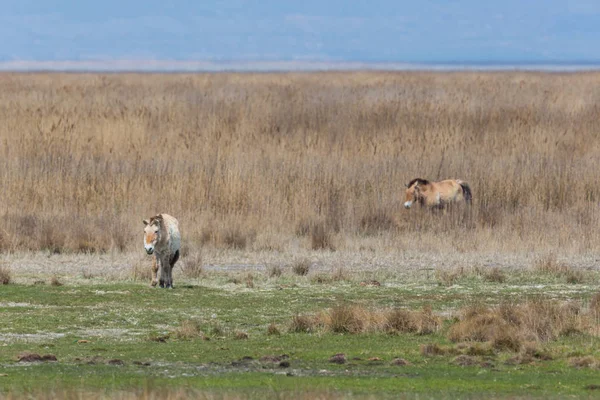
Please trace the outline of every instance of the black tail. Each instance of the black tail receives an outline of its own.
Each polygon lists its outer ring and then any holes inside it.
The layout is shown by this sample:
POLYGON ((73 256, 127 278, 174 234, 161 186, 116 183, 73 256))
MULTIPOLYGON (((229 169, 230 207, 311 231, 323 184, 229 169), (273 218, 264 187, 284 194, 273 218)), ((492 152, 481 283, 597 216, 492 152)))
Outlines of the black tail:
POLYGON ((465 198, 465 200, 467 204, 471 204, 472 200, 472 193, 469 185, 467 184, 469 183, 463 182, 462 181, 459 183, 463 191, 463 194, 465 198))
POLYGON ((174 255, 173 254, 170 260, 170 263, 171 269, 177 261, 178 261, 180 253, 179 254, 179 250, 177 250, 174 255))

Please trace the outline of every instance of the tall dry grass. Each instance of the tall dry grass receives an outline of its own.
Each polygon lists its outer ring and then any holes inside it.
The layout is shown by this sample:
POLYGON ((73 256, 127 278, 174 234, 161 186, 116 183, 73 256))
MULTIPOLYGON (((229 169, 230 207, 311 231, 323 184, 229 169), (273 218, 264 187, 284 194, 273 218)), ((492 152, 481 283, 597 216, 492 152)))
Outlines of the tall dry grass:
POLYGON ((0 214, 4 218, 0 231, 0 248, 4 251, 22 249, 87 252, 136 249, 144 217, 163 211, 179 217, 187 243, 237 249, 285 247, 285 238, 304 237, 307 247, 341 250, 351 242, 335 238, 388 234, 400 245, 448 243, 461 252, 482 249, 568 249, 579 251, 599 251, 598 217, 600 150, 600 73, 488 73, 350 72, 346 73, 232 74, 0 74, 0 214), (401 209, 404 184, 413 177, 436 179, 456 177, 470 181, 474 195, 473 212, 442 215, 401 209))

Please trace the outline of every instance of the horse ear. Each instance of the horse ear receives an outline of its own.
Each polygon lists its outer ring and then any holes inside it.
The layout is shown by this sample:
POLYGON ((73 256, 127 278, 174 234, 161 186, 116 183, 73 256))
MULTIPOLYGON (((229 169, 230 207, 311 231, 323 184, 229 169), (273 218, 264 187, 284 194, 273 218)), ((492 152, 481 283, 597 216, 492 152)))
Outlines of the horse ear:
POLYGON ((144 226, 147 226, 149 223, 150 222, 146 219, 144 219, 143 222, 144 226))

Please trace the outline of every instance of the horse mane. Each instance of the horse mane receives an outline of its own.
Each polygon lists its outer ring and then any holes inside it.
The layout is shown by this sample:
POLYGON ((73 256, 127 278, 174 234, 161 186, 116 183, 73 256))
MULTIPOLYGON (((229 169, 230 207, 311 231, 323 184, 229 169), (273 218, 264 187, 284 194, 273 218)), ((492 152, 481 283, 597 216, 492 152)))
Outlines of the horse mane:
POLYGON ((407 187, 412 187, 415 182, 419 184, 420 185, 426 185, 430 184, 430 181, 420 178, 414 178, 416 179, 412 179, 408 184, 407 187))
POLYGON ((159 214, 155 216, 150 218, 150 225, 156 223, 159 227, 163 225, 163 216, 160 214, 159 214))

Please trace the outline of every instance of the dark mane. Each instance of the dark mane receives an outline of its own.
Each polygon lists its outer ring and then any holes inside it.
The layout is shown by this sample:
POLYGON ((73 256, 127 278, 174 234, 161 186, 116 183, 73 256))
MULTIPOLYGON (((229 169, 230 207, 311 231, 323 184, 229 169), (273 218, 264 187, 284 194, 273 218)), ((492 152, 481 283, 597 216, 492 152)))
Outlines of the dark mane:
POLYGON ((150 218, 150 224, 152 224, 156 222, 157 225, 160 226, 162 225, 163 219, 162 214, 159 214, 155 216, 150 218))
POLYGON ((426 185, 430 183, 431 182, 425 179, 419 178, 415 178, 408 183, 407 187, 409 187, 410 188, 415 182, 421 185, 426 185))

